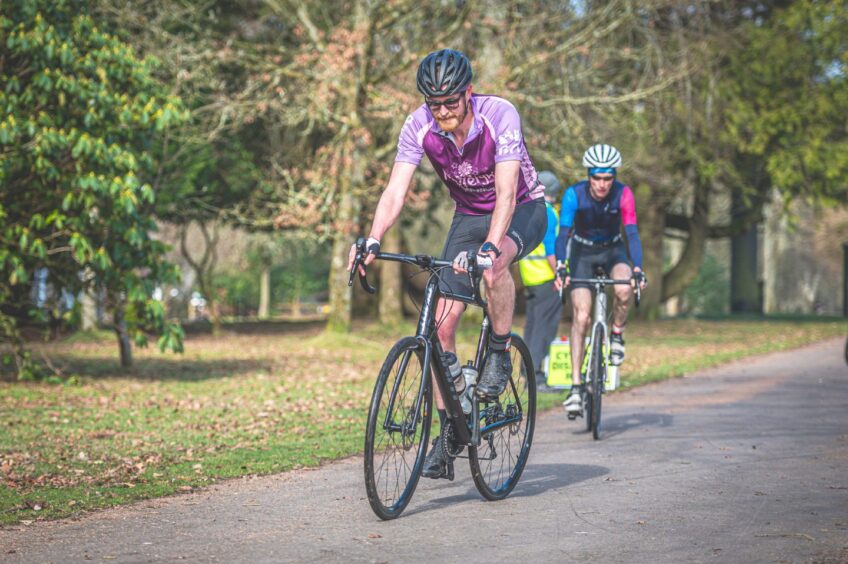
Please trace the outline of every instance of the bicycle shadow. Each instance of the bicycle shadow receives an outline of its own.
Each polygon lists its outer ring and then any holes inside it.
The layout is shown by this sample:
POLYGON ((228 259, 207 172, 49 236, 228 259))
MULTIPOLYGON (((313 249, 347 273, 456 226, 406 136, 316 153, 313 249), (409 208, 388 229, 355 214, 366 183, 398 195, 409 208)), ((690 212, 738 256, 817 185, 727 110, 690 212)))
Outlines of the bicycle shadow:
MULTIPOLYGON (((569 486, 577 483, 608 474, 610 470, 604 466, 572 464, 535 464, 531 462, 526 466, 518 484, 510 494, 509 498, 531 497, 547 493, 552 490, 569 486)), ((458 472, 454 482, 444 482, 435 486, 435 490, 451 490, 456 489, 456 481, 467 481, 468 486, 464 493, 444 496, 430 499, 423 505, 407 509, 405 516, 414 515, 441 508, 448 505, 454 505, 464 502, 479 502, 483 501, 468 472, 458 472)))

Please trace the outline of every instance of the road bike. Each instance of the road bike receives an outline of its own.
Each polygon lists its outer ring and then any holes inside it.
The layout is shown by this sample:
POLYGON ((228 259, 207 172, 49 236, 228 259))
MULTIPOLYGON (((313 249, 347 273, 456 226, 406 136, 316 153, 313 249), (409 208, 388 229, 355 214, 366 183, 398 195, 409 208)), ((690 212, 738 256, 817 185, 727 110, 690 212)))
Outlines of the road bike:
MULTIPOLYGON (((451 262, 424 255, 410 255, 378 252, 376 259, 407 263, 429 272, 415 335, 402 338, 392 347, 383 364, 374 387, 368 414, 364 451, 365 482, 369 503, 377 516, 385 520, 397 518, 409 503, 418 483, 428 446, 432 413, 433 384, 437 385, 444 402, 447 419, 440 431, 448 461, 448 478, 453 480, 453 459, 468 458, 475 486, 484 498, 491 501, 505 498, 518 482, 528 459, 533 434, 536 405, 535 373, 528 348, 519 335, 511 334, 510 352, 513 370, 505 391, 498 398, 479 398, 474 391, 486 360, 491 326, 486 301, 480 297, 479 286, 483 266, 477 263, 476 252, 469 252, 467 269, 472 289, 471 296, 456 294, 439 288, 440 270, 453 267, 451 262), (461 370, 470 376, 465 392, 459 394, 442 360, 444 351, 437 335, 436 305, 440 297, 482 308, 483 317, 474 355, 461 370), (461 455, 459 446, 467 447, 467 455, 461 455)), ((351 285, 367 253, 364 239, 359 239, 349 281, 351 285)), ((372 294, 377 291, 360 271, 360 282, 364 290, 372 294)))
MULTIPOLYGON (((610 344, 609 339, 606 285, 631 285, 631 279, 621 280, 610 279, 602 266, 594 265, 595 278, 571 278, 571 284, 581 283, 590 285, 593 296, 593 320, 589 339, 586 347, 581 375, 583 412, 587 431, 592 431, 593 439, 598 440, 601 434, 601 422, 602 400, 608 373, 610 344)), ((638 308, 641 298, 641 289, 637 283, 635 291, 635 302, 638 308)), ((579 414, 569 413, 568 418, 572 420, 579 414)))

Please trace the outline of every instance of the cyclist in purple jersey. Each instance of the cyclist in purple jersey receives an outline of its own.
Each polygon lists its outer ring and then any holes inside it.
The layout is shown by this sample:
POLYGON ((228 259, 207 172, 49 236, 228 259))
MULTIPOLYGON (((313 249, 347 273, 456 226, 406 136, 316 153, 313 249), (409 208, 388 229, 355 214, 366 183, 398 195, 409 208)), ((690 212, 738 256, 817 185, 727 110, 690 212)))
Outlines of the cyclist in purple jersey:
POLYGON ((514 106, 503 98, 487 95, 472 94, 469 98, 470 127, 463 146, 458 146, 445 131, 440 129, 433 114, 425 103, 407 118, 399 138, 396 161, 418 165, 426 154, 439 177, 443 180, 456 204, 456 212, 468 215, 492 215, 497 199, 495 185, 495 167, 498 162, 519 161, 519 172, 515 192, 515 203, 519 204, 544 197, 544 189, 532 164, 521 133, 519 116, 514 106))
MULTIPOLYGON (((566 412, 577 413, 581 412, 580 375, 584 353, 584 337, 589 325, 592 306, 592 295, 589 286, 584 283, 571 284, 571 278, 592 278, 594 265, 601 265, 612 279, 633 279, 632 285, 639 284, 643 289, 647 281, 642 271, 642 250, 638 231, 634 197, 630 187, 616 180, 616 169, 621 166, 622 159, 619 152, 612 146, 599 144, 589 148, 584 155, 582 164, 588 168, 589 179, 570 186, 564 194, 560 215, 560 232, 557 243, 557 257, 564 280, 557 278, 555 285, 558 289, 569 286, 573 310, 571 341, 573 383, 571 393, 565 402, 566 412), (627 239, 627 250, 622 240, 622 227, 627 239)), ((610 342, 610 361, 617 366, 623 362, 625 352, 623 334, 633 289, 629 286, 616 285, 614 289, 615 294, 610 342)))
MULTIPOLYGON (((424 104, 407 117, 399 137, 397 154, 390 178, 378 204, 367 243, 370 253, 379 253, 379 240, 398 218, 415 170, 425 154, 448 189, 457 206, 441 257, 454 261, 454 271, 441 276, 440 289, 463 296, 471 293, 464 267, 468 251, 493 261, 492 268, 484 272, 483 281, 486 288, 492 327, 488 354, 477 389, 477 394, 488 399, 503 393, 512 371, 509 344, 515 296, 515 287, 509 266, 530 252, 542 241, 547 225, 544 191, 524 143, 519 114, 511 103, 496 96, 474 94, 472 90, 472 69, 464 54, 449 48, 428 54, 420 63, 417 74, 417 87, 424 97, 424 104)), ((442 298, 435 317, 440 320, 438 335, 445 351, 456 352, 455 332, 465 307, 464 302, 442 298)), ((434 478, 446 477, 447 458, 438 438, 426 458, 422 475, 434 478)), ((434 386, 440 421, 444 424, 446 417, 438 386, 434 386)), ((351 247, 348 269, 352 268, 355 250, 351 247)), ((369 254, 364 261, 366 265, 374 261, 374 256, 369 254)))

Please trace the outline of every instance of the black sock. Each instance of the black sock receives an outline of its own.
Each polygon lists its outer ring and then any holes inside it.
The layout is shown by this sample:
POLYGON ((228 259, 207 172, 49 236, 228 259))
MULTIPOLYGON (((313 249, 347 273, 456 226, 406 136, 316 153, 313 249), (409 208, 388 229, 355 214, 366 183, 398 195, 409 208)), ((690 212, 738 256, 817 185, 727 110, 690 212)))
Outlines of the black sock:
POLYGON ((489 349, 493 351, 504 351, 508 350, 510 341, 510 333, 502 335, 498 335, 493 332, 489 338, 489 349))

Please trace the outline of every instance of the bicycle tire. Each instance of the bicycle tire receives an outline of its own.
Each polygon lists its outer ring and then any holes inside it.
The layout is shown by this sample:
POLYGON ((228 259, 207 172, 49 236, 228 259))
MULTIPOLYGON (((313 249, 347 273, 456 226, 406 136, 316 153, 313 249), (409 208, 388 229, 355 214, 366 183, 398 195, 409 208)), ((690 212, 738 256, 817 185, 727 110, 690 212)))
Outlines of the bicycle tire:
POLYGON ((601 424, 602 404, 603 386, 606 376, 606 365, 604 357, 604 329, 599 325, 595 330, 593 355, 592 362, 593 366, 592 370, 591 383, 592 388, 591 399, 592 406, 591 413, 591 429, 594 440, 599 440, 601 432, 601 424))
POLYGON ((397 518, 409 503, 419 480, 429 438, 432 400, 432 390, 429 380, 429 372, 424 365, 424 353, 417 339, 413 337, 406 337, 395 344, 388 354, 382 366, 373 391, 368 415, 364 453, 364 467, 367 496, 372 509, 380 519, 387 520, 397 518), (392 415, 387 421, 386 415, 393 397, 392 415), (399 420, 395 414, 404 414, 399 420), (391 428, 385 428, 388 421, 391 428))
POLYGON ((518 482, 525 467, 530 451, 535 423, 536 396, 535 372, 528 347, 519 336, 512 334, 511 341, 513 373, 505 391, 493 402, 480 402, 480 418, 477 424, 482 426, 480 447, 469 447, 469 459, 472 477, 478 490, 485 499, 492 501, 503 499, 510 493, 518 482), (515 419, 515 423, 498 426, 500 422, 504 422, 515 419), (482 432, 484 428, 495 426, 494 431, 482 432))

